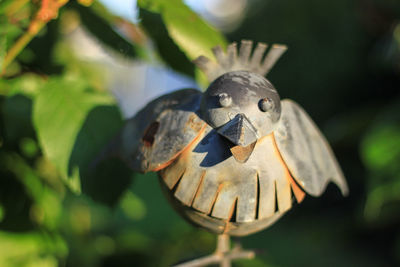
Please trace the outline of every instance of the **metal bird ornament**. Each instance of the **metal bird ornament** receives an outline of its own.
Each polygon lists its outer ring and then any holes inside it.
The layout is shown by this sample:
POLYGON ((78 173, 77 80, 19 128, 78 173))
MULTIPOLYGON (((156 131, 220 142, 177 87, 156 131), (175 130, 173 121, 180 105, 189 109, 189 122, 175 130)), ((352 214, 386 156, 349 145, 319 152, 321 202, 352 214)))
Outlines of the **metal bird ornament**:
POLYGON ((126 123, 119 140, 119 148, 123 158, 135 171, 144 172, 154 171, 159 173, 161 184, 172 204, 182 216, 192 223, 220 236, 218 249, 216 254, 202 259, 196 263, 226 262, 234 258, 226 244, 227 236, 242 236, 254 233, 264 229, 275 222, 297 202, 301 202, 307 194, 316 197, 321 195, 330 181, 334 182, 345 196, 348 191, 346 181, 328 143, 317 127, 304 110, 292 100, 281 100, 277 91, 271 83, 264 77, 287 48, 282 45, 273 45, 264 58, 267 45, 260 42, 251 54, 253 43, 249 41, 242 41, 238 52, 236 43, 229 45, 225 53, 219 45, 212 50, 217 62, 201 56, 193 62, 206 74, 210 84, 205 92, 192 89, 184 89, 162 96, 151 102, 126 123))

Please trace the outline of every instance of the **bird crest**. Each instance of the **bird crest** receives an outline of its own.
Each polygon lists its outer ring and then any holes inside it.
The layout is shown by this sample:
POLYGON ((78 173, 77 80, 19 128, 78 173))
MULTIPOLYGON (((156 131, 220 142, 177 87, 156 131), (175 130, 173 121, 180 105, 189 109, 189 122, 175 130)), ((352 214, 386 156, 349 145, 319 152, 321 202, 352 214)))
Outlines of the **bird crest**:
POLYGON ((218 77, 228 72, 243 70, 256 73, 262 76, 266 76, 281 56, 287 49, 287 45, 277 44, 273 44, 266 54, 265 52, 269 46, 267 44, 259 42, 254 50, 255 51, 251 54, 253 46, 253 41, 247 40, 242 40, 239 50, 236 42, 231 43, 227 48, 225 53, 220 45, 213 48, 212 51, 215 57, 216 61, 214 61, 204 56, 200 56, 192 62, 204 72, 210 82, 214 81, 218 77))

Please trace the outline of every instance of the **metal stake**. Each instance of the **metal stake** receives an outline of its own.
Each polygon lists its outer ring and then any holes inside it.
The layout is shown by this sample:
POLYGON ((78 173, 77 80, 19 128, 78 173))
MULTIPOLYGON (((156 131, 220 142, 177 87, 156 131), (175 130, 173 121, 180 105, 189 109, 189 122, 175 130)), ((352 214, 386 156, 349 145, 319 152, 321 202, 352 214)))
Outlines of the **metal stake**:
POLYGON ((230 239, 229 235, 224 234, 218 235, 216 251, 212 254, 208 256, 203 257, 187 262, 180 264, 174 266, 177 267, 199 267, 206 266, 212 264, 218 264, 219 262, 220 267, 231 267, 231 262, 236 259, 251 259, 255 257, 255 251, 250 251, 242 250, 240 246, 235 246, 231 251, 230 246, 230 239))

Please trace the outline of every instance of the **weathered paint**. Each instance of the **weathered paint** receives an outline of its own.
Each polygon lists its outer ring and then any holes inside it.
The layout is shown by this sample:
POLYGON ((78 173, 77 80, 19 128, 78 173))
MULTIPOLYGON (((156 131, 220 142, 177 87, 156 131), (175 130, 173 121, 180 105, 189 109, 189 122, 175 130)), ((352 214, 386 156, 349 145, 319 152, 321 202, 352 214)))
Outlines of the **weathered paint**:
POLYGON ((328 143, 317 127, 301 107, 291 100, 282 100, 282 113, 280 122, 275 133, 276 142, 283 159, 286 163, 290 172, 298 183, 309 195, 320 196, 327 186, 328 182, 332 181, 338 185, 344 195, 347 194, 348 190, 344 176, 328 143))
POLYGON ((235 42, 229 46, 226 55, 220 47, 213 48, 217 63, 201 56, 196 62, 213 82, 204 94, 194 90, 181 90, 156 99, 129 121, 122 135, 123 155, 133 168, 140 171, 159 171, 161 184, 169 199, 180 213, 191 222, 217 234, 246 235, 262 230, 273 223, 292 207, 294 199, 300 203, 307 193, 316 196, 321 194, 329 181, 335 182, 345 195, 348 190, 343 175, 328 144, 316 126, 304 111, 294 102, 287 100, 281 101, 276 90, 268 80, 262 77, 273 65, 282 53, 286 50, 285 46, 273 45, 263 61, 263 54, 268 46, 259 43, 251 57, 252 41, 243 41, 238 52, 235 42))

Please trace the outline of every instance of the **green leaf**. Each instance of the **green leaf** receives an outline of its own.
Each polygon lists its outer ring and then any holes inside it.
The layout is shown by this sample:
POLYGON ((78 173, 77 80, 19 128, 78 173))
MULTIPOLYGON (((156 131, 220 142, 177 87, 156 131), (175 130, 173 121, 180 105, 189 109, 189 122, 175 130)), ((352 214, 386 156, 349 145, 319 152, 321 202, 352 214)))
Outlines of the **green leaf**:
POLYGON ((124 214, 130 219, 134 221, 142 220, 146 215, 146 206, 142 199, 137 196, 130 191, 127 191, 121 200, 120 205, 121 208, 124 214))
POLYGON ((145 29, 147 33, 153 41, 157 49, 159 55, 164 62, 170 67, 176 71, 194 78, 195 74, 194 71, 195 67, 186 56, 175 43, 170 37, 161 17, 160 14, 150 12, 144 9, 140 9, 141 19, 141 24, 145 29))
POLYGON ((4 132, 6 144, 9 145, 14 144, 24 137, 34 137, 34 130, 32 124, 31 118, 32 108, 32 99, 23 94, 17 94, 6 98, 4 104, 2 108, 4 124, 4 132))
MULTIPOLYGON (((138 4, 141 8, 154 13, 160 14, 163 20, 169 35, 184 53, 189 60, 193 60, 202 55, 213 58, 211 48, 217 45, 226 46, 226 40, 222 34, 208 24, 203 20, 180 0, 139 0, 138 4)), ((147 29, 151 34, 152 29, 147 29)))
POLYGON ((76 148, 75 143, 79 135, 82 135, 81 130, 90 111, 98 106, 108 106, 114 103, 112 98, 108 95, 85 91, 87 85, 81 80, 67 80, 59 78, 52 78, 41 90, 35 100, 33 112, 33 119, 40 144, 46 156, 51 160, 71 189, 76 192, 80 192, 80 171, 81 163, 89 161, 88 157, 92 156, 93 150, 99 150, 99 140, 108 139, 115 131, 116 124, 119 126, 121 119, 117 119, 117 123, 112 120, 103 122, 103 126, 102 131, 94 131, 99 129, 97 128, 89 133, 84 133, 84 147, 76 148), (80 153, 76 152, 71 164, 71 155, 74 150, 80 153))
POLYGON ((134 58, 146 56, 143 48, 138 45, 134 44, 130 42, 124 38, 114 30, 110 23, 109 23, 103 18, 91 10, 91 8, 86 7, 76 4, 72 5, 78 12, 80 16, 81 21, 85 28, 97 38, 101 43, 126 57, 134 58))
MULTIPOLYGON (((19 27, 15 25, 10 23, 6 16, 0 14, 0 70, 4 69, 3 68, 4 61, 7 51, 12 45, 16 38, 22 33, 22 29, 19 27)), ((0 87, 0 93, 3 93, 3 88, 0 87)))
POLYGON ((8 15, 12 14, 11 11, 14 11, 15 13, 15 6, 21 6, 22 3, 22 6, 28 2, 27 0, 18 0, 20 1, 12 0, 1 0, 0 3, 0 14, 4 14, 8 15))
POLYGON ((400 126, 400 118, 399 111, 400 103, 387 106, 382 113, 378 115, 371 127, 366 133, 361 142, 361 157, 368 171, 367 196, 365 207, 365 218, 371 221, 378 221, 376 220, 385 221, 391 220, 399 214, 395 211, 399 209, 400 201, 400 197, 399 193, 400 187, 400 126))
POLYGON ((201 55, 212 57, 211 48, 217 45, 226 46, 226 41, 223 35, 203 20, 180 0, 139 0, 138 5, 142 8, 156 13, 160 13, 171 37, 175 41, 190 60, 194 59, 201 55))
POLYGON ((5 35, 1 35, 0 38, 0 70, 3 69, 3 65, 5 54, 6 56, 6 37, 5 35))
POLYGON ((3 215, 0 223, 0 227, 2 230, 15 231, 25 231, 33 229, 36 223, 32 221, 32 217, 30 215, 31 206, 34 205, 34 201, 28 192, 26 186, 20 181, 25 181, 24 177, 17 177, 16 171, 19 171, 19 167, 17 163, 10 166, 10 157, 5 153, 5 149, 0 149, 0 202, 3 209, 3 215))
POLYGON ((12 0, 0 0, 0 53, 5 49, 9 49, 16 39, 18 37, 25 31, 29 24, 30 20, 28 16, 27 17, 23 11, 21 14, 13 14, 10 18, 10 14, 6 14, 10 12, 9 8, 13 9, 12 8, 13 4, 18 1, 12 0), (16 20, 19 23, 15 23, 16 20))
MULTIPOLYGON (((16 154, 9 154, 7 155, 3 155, 0 159, 3 165, 24 187, 24 191, 32 201, 32 203, 29 208, 29 218, 37 225, 45 226, 49 230, 53 230, 57 229, 62 209, 61 198, 49 187, 43 182, 34 169, 33 170, 23 158, 16 154)), ((8 210, 15 208, 15 204, 12 206, 7 206, 8 210)), ((14 197, 14 204, 17 200, 15 194, 14 197)), ((21 195, 20 193, 18 201, 21 201, 21 195)))
POLYGON ((4 217, 4 208, 0 203, 0 221, 1 223, 4 217))
POLYGON ((95 165, 94 162, 98 157, 100 152, 115 134, 122 126, 122 120, 118 109, 114 106, 97 106, 89 112, 81 129, 75 141, 75 145, 70 157, 69 168, 79 168, 80 178, 81 176, 82 191, 93 199, 100 202, 110 205, 116 205, 121 195, 131 183, 132 172, 124 162, 117 158, 107 158, 95 165))
POLYGON ((6 232, 0 231, 0 266, 27 266, 31 267, 36 266, 59 266, 58 259, 66 257, 68 250, 66 243, 60 236, 54 235, 54 236, 43 233, 34 232, 20 233, 6 232))
POLYGON ((365 138, 362 145, 362 153, 364 161, 369 168, 373 170, 384 171, 390 170, 398 164, 395 163, 400 161, 400 126, 397 124, 390 124, 383 127, 379 127, 373 128, 370 132, 365 138))
POLYGON ((34 74, 30 73, 25 74, 12 79, 0 79, 0 93, 3 93, 9 97, 20 94, 28 98, 33 98, 38 90, 45 82, 44 78, 34 74))

